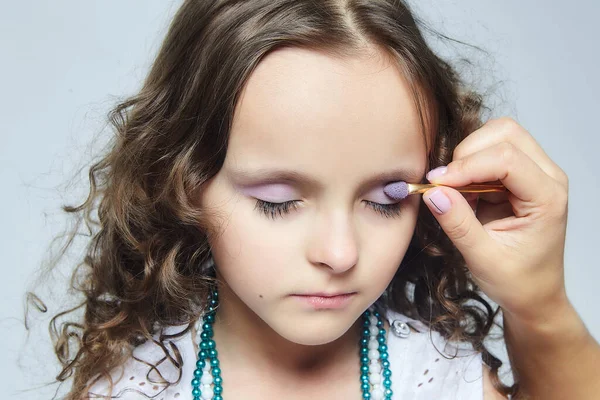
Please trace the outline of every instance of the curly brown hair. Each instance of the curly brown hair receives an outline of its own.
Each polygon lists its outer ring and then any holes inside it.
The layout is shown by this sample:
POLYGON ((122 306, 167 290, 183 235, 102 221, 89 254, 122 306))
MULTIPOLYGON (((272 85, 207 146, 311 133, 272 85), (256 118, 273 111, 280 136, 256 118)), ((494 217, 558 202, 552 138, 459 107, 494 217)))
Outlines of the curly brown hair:
MULTIPOLYGON (((428 140, 429 168, 448 164, 458 143, 483 124, 484 96, 469 88, 454 67, 433 52, 424 39, 423 29, 435 33, 400 0, 185 0, 177 12, 140 92, 112 108, 108 117, 116 133, 102 158, 89 169, 89 196, 78 206, 63 206, 64 210, 77 218, 78 223, 67 238, 67 249, 84 221, 89 233, 85 257, 72 274, 72 287, 84 296, 80 304, 55 316, 50 323, 56 354, 63 368, 56 380, 62 382, 73 376, 73 386, 65 399, 81 399, 99 378, 111 380, 110 372, 131 357, 134 348, 150 339, 165 348, 162 335, 158 342, 152 336, 163 326, 188 325, 180 335, 189 332, 204 306, 212 279, 200 266, 211 258, 208 239, 215 231, 215 217, 193 203, 198 189, 221 169, 226 153, 233 112, 243 85, 262 58, 275 49, 292 46, 325 51, 340 57, 361 53, 366 42, 382 49, 394 59, 410 84, 428 140), (83 320, 56 325, 56 319, 83 307, 83 320), (71 338, 78 338, 75 350, 71 338)), ((488 303, 470 277, 463 259, 427 208, 421 207, 411 246, 383 298, 387 307, 423 322, 448 339, 470 342, 490 368, 494 386, 504 394, 516 393, 517 384, 507 388, 497 376, 502 362, 488 351, 484 344, 499 310, 488 303)), ((28 299, 40 299, 28 292, 28 299)))

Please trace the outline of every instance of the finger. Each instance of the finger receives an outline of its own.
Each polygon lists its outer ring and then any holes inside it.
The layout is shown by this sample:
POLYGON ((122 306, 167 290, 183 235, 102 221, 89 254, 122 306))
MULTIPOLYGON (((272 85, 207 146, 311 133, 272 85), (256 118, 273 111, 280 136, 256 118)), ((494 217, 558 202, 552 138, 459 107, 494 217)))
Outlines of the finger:
POLYGON ((423 195, 423 200, 437 220, 444 231, 464 257, 468 264, 470 260, 479 260, 487 258, 490 254, 478 254, 493 247, 489 242, 491 239, 489 235, 478 220, 469 204, 459 192, 449 187, 437 187, 427 191, 423 195))
POLYGON ((537 163, 544 172, 556 180, 561 181, 565 174, 559 166, 555 163, 551 159, 528 131, 511 118, 504 117, 502 118, 494 119, 487 122, 481 127, 466 137, 455 149, 453 153, 453 160, 461 159, 469 155, 502 142, 510 142, 530 157, 533 161, 537 163))
POLYGON ((513 144, 507 142, 503 142, 474 153, 448 164, 446 172, 442 175, 431 179, 430 182, 451 186, 465 186, 472 183, 481 183, 499 180, 512 193, 518 198, 524 201, 530 202, 541 199, 547 201, 546 197, 553 194, 547 189, 556 184, 534 161, 513 144))

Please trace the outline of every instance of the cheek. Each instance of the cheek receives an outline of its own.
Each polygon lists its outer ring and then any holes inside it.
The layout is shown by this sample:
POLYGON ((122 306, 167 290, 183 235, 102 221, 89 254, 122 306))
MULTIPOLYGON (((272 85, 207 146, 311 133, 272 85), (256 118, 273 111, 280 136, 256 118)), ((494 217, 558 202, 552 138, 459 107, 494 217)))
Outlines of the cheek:
POLYGON ((397 223, 388 223, 377 228, 372 228, 368 241, 369 245, 369 249, 367 257, 372 268, 377 270, 377 274, 373 274, 368 278, 377 281, 377 286, 385 288, 396 272, 405 255, 414 233, 420 204, 420 198, 415 195, 406 200, 402 211, 402 215, 397 223))
MULTIPOLYGON (((275 222, 261 216, 241 199, 229 198, 225 215, 220 234, 211 244, 213 256, 221 274, 235 292, 247 301, 251 301, 260 294, 266 297, 276 294, 284 288, 294 287, 294 278, 303 274, 291 271, 299 262, 304 253, 302 243, 306 243, 306 224, 297 227, 280 219, 275 222)), ((384 290, 392 279, 410 243, 414 230, 420 204, 420 197, 415 195, 406 199, 400 218, 387 220, 374 214, 369 216, 369 223, 361 226, 361 258, 367 260, 357 277, 361 276, 366 285, 374 284, 373 289, 384 290)))
POLYGON ((285 234, 279 230, 266 227, 271 221, 266 220, 262 221, 255 211, 245 205, 238 204, 230 214, 217 239, 211 243, 213 256, 221 274, 231 288, 240 296, 245 297, 247 301, 252 297, 258 297, 259 293, 266 296, 270 293, 277 292, 277 283, 280 287, 290 276, 286 271, 286 266, 290 265, 295 257, 293 251, 293 244, 298 242, 291 237, 289 232, 285 234))

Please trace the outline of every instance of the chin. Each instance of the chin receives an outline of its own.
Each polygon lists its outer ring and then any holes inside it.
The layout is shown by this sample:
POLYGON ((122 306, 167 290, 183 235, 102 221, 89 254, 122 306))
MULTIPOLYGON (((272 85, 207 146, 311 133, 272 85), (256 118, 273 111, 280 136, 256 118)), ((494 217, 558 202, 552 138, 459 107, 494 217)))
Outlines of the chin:
POLYGON ((337 314, 337 319, 333 313, 325 312, 317 312, 310 315, 287 317, 292 320, 285 319, 279 321, 275 324, 269 324, 274 331, 287 340, 300 345, 313 346, 324 345, 335 341, 344 335, 352 326, 357 318, 348 318, 348 315, 337 314))

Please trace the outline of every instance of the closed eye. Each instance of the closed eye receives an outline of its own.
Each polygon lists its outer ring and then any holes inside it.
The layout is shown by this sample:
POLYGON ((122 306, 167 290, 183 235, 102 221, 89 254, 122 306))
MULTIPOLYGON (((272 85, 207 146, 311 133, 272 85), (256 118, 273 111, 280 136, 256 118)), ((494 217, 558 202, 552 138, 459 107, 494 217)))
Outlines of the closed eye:
MULTIPOLYGON (((255 210, 258 210, 262 214, 273 219, 277 217, 281 217, 293 210, 297 209, 300 200, 293 200, 280 203, 275 203, 257 199, 255 210)), ((366 206, 371 208, 382 216, 388 218, 401 216, 401 203, 383 204, 364 200, 366 206)))

